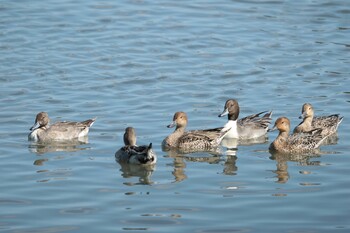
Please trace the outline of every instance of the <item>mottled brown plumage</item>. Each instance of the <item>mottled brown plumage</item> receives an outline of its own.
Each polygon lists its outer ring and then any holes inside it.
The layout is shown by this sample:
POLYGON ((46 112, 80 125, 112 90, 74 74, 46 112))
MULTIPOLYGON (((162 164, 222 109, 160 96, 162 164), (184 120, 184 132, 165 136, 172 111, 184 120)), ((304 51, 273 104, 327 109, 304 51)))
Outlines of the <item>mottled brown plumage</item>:
POLYGON ((176 112, 173 118, 173 122, 166 127, 171 128, 177 126, 174 132, 168 136, 163 140, 163 147, 168 148, 174 148, 183 149, 186 151, 201 151, 210 150, 219 146, 222 139, 227 132, 221 132, 222 128, 218 128, 202 130, 198 130, 186 131, 186 127, 188 122, 187 114, 183 112, 176 112))
POLYGON ((280 131, 276 139, 271 143, 269 148, 271 152, 274 152, 286 154, 298 154, 317 153, 319 147, 322 143, 327 137, 321 135, 322 129, 314 129, 308 132, 297 134, 289 135, 290 127, 290 122, 288 118, 284 117, 281 117, 276 120, 274 127, 270 131, 277 129, 280 131))
POLYGON ((302 118, 304 120, 294 129, 293 133, 300 133, 309 131, 313 129, 318 128, 322 129, 322 135, 324 136, 328 136, 333 134, 337 132, 338 127, 342 121, 344 117, 340 117, 339 114, 335 114, 327 116, 320 116, 318 117, 314 116, 314 111, 313 106, 309 103, 305 103, 302 107, 302 115, 298 118, 302 118))

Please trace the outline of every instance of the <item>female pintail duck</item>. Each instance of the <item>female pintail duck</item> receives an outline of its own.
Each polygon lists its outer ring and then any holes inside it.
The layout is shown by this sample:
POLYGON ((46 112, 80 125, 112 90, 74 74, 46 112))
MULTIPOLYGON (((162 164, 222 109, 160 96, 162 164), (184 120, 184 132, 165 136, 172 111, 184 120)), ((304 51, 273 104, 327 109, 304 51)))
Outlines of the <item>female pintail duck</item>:
POLYGON ((125 129, 124 138, 124 142, 125 146, 124 146, 118 150, 115 154, 116 159, 119 163, 136 164, 155 164, 157 160, 157 157, 155 153, 152 149, 152 143, 150 143, 147 147, 146 145, 138 146, 136 144, 136 135, 135 131, 133 127, 128 127, 125 129))
POLYGON ((211 150, 218 147, 221 141, 225 135, 228 131, 221 131, 222 128, 209 129, 203 130, 194 130, 186 132, 186 128, 188 121, 187 116, 185 112, 176 112, 173 117, 173 120, 171 124, 166 127, 171 128, 177 126, 173 133, 168 136, 164 139, 162 144, 164 148, 176 148, 181 150, 194 152, 197 151, 202 151, 211 150))
POLYGON ((36 117, 35 124, 30 128, 31 132, 28 136, 28 140, 39 141, 65 140, 81 138, 87 136, 90 128, 93 124, 97 118, 87 120, 82 122, 71 122, 67 121, 61 122, 57 122, 51 125, 49 125, 50 120, 48 116, 48 113, 44 112, 39 112, 36 117))
POLYGON ((341 117, 337 114, 326 116, 320 116, 318 117, 314 116, 314 112, 313 107, 310 103, 305 103, 302 107, 302 114, 299 118, 304 120, 294 129, 293 133, 297 133, 306 132, 316 128, 321 128, 322 130, 322 135, 325 136, 330 135, 336 133, 338 127, 342 121, 344 117, 341 117))
POLYGON ((221 117, 228 115, 228 122, 224 125, 223 129, 224 131, 231 128, 227 134, 226 133, 225 139, 234 138, 245 140, 253 139, 265 136, 268 130, 268 126, 271 120, 272 112, 268 112, 266 111, 251 115, 244 118, 238 120, 240 110, 238 102, 234 99, 230 99, 225 102, 224 111, 218 116, 221 117), (258 117, 264 113, 266 114, 261 117, 258 117))
POLYGON ((285 154, 296 154, 315 153, 324 140, 327 138, 327 137, 321 135, 322 129, 314 129, 308 132, 296 134, 289 135, 290 127, 290 122, 288 118, 284 117, 279 117, 276 121, 273 128, 268 131, 272 131, 278 129, 279 133, 277 137, 270 145, 269 149, 271 152, 275 152, 285 154))

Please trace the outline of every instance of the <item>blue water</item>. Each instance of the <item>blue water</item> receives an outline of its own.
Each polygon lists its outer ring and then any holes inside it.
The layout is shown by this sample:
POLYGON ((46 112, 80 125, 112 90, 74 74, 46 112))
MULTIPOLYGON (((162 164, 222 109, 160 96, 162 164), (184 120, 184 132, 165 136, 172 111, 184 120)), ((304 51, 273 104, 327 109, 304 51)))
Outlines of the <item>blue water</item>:
POLYGON ((323 1, 126 1, 52 1, 6 1, 0 1, 0 178, 0 231, 5 232, 289 232, 350 232, 350 226, 350 156, 349 135, 350 74, 349 70, 350 6, 347 0, 323 1), (235 154, 214 155, 206 153, 180 155, 161 151, 161 141, 173 130, 166 128, 176 111, 185 111, 189 118, 188 129, 209 128, 223 126, 227 120, 218 117, 227 98, 236 98, 241 105, 241 117, 266 110, 274 110, 273 118, 288 116, 295 127, 303 103, 312 102, 317 115, 339 113, 345 117, 338 131, 337 144, 322 146, 323 155, 311 157, 272 157, 268 150, 269 143, 278 135, 272 132, 267 143, 239 147, 235 154), (88 142, 80 144, 41 146, 27 142, 27 136, 36 116, 39 111, 48 111, 51 121, 97 119, 90 132, 88 142), (152 143, 159 160, 154 168, 124 167, 115 162, 114 154, 123 144, 122 136, 127 125, 136 128, 139 144, 152 143))

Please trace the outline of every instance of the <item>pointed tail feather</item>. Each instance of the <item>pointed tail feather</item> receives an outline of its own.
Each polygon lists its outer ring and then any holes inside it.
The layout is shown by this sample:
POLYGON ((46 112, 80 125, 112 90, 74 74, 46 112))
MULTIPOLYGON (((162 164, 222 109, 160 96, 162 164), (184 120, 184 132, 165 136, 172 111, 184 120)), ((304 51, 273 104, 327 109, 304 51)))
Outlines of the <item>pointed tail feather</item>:
POLYGON ((89 127, 91 127, 94 123, 96 121, 97 117, 91 119, 89 119, 82 122, 81 123, 88 126, 89 127))

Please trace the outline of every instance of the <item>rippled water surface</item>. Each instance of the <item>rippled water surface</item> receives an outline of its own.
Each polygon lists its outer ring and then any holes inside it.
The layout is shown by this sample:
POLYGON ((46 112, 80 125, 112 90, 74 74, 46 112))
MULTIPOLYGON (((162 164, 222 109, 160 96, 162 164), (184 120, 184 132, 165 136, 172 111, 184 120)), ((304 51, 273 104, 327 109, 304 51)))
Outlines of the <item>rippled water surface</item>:
POLYGON ((350 81, 350 6, 348 0, 322 1, 141 1, 78 1, 0 1, 0 122, 0 177, 0 231, 9 232, 350 232, 350 145, 349 125, 350 81), (323 154, 319 156, 306 156, 273 157, 268 151, 268 145, 278 134, 272 132, 267 143, 239 146, 235 153, 216 155, 207 153, 179 154, 161 151, 161 141, 173 130, 167 128, 175 111, 185 111, 189 118, 188 129, 220 127, 227 121, 218 117, 227 98, 235 98, 240 102, 242 116, 272 109, 274 119, 282 115, 289 116, 294 127, 298 122, 302 103, 313 103, 317 115, 339 113, 344 116, 335 144, 322 147, 323 154), (41 146, 26 140, 36 114, 41 111, 47 111, 53 121, 66 120, 81 120, 97 117, 86 142, 41 146), (122 166, 115 161, 114 154, 123 144, 123 133, 126 126, 136 127, 139 145, 152 142, 159 159, 154 168, 122 166))

